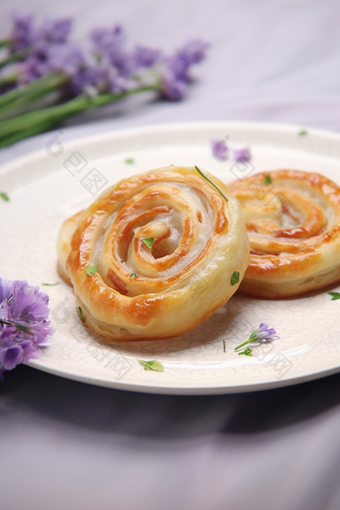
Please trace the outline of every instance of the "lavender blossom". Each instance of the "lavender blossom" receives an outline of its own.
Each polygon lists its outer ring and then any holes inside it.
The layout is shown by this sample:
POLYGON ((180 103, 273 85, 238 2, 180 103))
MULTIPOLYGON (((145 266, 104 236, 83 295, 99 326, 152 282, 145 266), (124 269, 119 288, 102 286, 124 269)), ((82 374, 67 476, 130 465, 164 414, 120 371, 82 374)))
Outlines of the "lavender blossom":
MULTIPOLYGON (((244 346, 250 343, 255 343, 259 344, 263 343, 267 343, 280 338, 277 334, 275 328, 270 328, 266 323, 261 323, 259 328, 255 329, 251 334, 247 341, 244 342, 236 347, 235 350, 238 350, 244 346)), ((238 354, 243 354, 242 352, 238 354)))
POLYGON ((182 47, 173 55, 167 59, 165 69, 161 75, 161 95, 167 99, 176 100, 181 100, 184 96, 187 90, 190 80, 189 71, 191 66, 199 62, 204 58, 206 50, 208 46, 205 42, 198 40, 192 40, 182 47))
POLYGON ((135 48, 133 56, 136 69, 145 68, 151 67, 161 60, 161 51, 156 49, 141 45, 139 45, 135 48))
POLYGON ((36 40, 41 40, 47 42, 62 44, 66 42, 70 33, 72 26, 72 20, 68 18, 52 18, 46 20, 36 32, 35 36, 36 40))
POLYGON ((13 23, 13 28, 11 34, 12 45, 11 49, 13 53, 14 52, 27 48, 31 45, 32 41, 33 33, 33 19, 32 15, 24 12, 17 12, 12 15, 13 23))
POLYGON ((50 344, 54 331, 48 318, 49 313, 48 302, 49 299, 47 294, 40 292, 38 287, 29 286, 26 281, 11 281, 0 278, 0 377, 4 370, 10 370, 20 363, 25 363, 31 358, 37 358, 41 356, 41 348, 50 344))
POLYGON ((245 148, 241 149, 235 149, 233 152, 235 161, 240 162, 246 162, 250 161, 251 157, 251 154, 249 148, 245 148))
POLYGON ((224 140, 216 140, 212 139, 211 142, 212 153, 213 157, 219 161, 225 161, 228 159, 230 151, 228 146, 224 140))
POLYGON ((162 72, 161 77, 161 94, 164 98, 176 101, 182 100, 185 95, 188 87, 187 83, 183 82, 184 81, 178 79, 172 71, 167 69, 162 72))
POLYGON ((120 74, 127 76, 132 73, 134 66, 134 62, 133 55, 127 51, 125 46, 126 38, 125 33, 120 25, 117 25, 111 29, 99 28, 92 32, 91 37, 93 45, 93 49, 95 54, 100 61, 107 61, 108 64, 115 67, 120 74))

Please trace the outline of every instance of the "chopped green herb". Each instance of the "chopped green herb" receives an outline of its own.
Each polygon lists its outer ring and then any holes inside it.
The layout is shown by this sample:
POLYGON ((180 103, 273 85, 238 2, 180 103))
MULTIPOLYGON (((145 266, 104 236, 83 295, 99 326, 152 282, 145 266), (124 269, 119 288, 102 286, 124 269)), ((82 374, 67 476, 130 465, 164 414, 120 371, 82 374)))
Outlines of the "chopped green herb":
POLYGON ((139 276, 135 273, 131 273, 129 276, 132 278, 138 277, 139 276))
POLYGON ((240 273, 235 271, 234 271, 231 277, 231 284, 232 286, 236 285, 239 281, 240 273))
POLYGON ((300 136, 305 136, 309 133, 305 130, 302 130, 297 134, 300 136))
POLYGON ((270 176, 271 175, 266 175, 264 180, 264 184, 267 185, 272 184, 272 180, 270 176))
POLYGON ((97 270, 97 266, 91 266, 91 265, 86 267, 86 273, 89 277, 89 275, 94 275, 97 270))
POLYGON ((228 203, 228 199, 227 198, 218 187, 218 186, 213 183, 207 176, 205 176, 203 172, 195 165, 195 167, 199 174, 213 186, 221 195, 228 203))
POLYGON ((0 192, 0 197, 4 200, 2 201, 8 202, 10 200, 8 195, 6 195, 8 194, 4 192, 0 192))
POLYGON ((135 160, 132 158, 127 158, 126 160, 125 158, 125 163, 130 164, 134 164, 135 160))
POLYGON ((340 293, 338 292, 328 292, 328 294, 332 296, 332 300, 336 300, 340 299, 340 293))
POLYGON ((164 367, 160 362, 156 360, 146 361, 138 359, 138 361, 144 368, 144 370, 151 370, 160 372, 164 372, 164 367))
POLYGON ((223 341, 223 345, 224 353, 226 353, 226 343, 224 339, 223 341))
POLYGON ((83 316, 81 307, 78 307, 77 310, 79 316, 82 322, 85 323, 85 318, 83 316))
POLYGON ((247 348, 243 351, 238 353, 238 355, 254 356, 252 354, 252 349, 248 348, 247 348))
POLYGON ((43 286, 55 286, 61 283, 59 282, 55 282, 57 283, 50 283, 52 284, 48 283, 42 283, 43 286))
POLYGON ((154 238, 144 238, 146 239, 142 239, 142 242, 150 249, 152 249, 152 245, 154 240, 154 238))

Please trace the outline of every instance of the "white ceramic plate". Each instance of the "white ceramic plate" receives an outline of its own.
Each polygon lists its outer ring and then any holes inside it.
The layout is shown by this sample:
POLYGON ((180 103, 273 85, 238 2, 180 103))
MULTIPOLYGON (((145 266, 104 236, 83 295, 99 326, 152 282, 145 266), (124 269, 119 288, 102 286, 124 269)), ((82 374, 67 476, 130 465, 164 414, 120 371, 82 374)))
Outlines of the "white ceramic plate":
MULTIPOLYGON (((340 135, 308 129, 308 135, 300 136, 301 127, 248 123, 224 123, 216 122, 157 126, 109 133, 64 144, 55 132, 45 149, 6 165, 0 172, 0 190, 9 193, 10 202, 0 202, 0 247, 1 276, 10 279, 25 279, 33 285, 60 281, 56 268, 56 237, 61 221, 88 205, 95 198, 94 173, 99 187, 106 181, 110 184, 130 175, 169 164, 197 165, 208 170, 227 183, 237 178, 268 169, 292 168, 318 172, 340 183, 340 135), (253 155, 251 165, 239 166, 231 159, 225 162, 216 161, 211 155, 210 139, 226 139, 231 147, 249 146, 253 155), (134 158, 134 164, 125 163, 126 158, 134 158)), ((65 377, 99 385, 154 393, 209 394, 259 390, 302 382, 340 371, 340 301, 332 301, 325 291, 290 300, 268 301, 237 295, 210 319, 185 335, 170 340, 102 346, 82 324, 77 315, 71 289, 63 281, 55 287, 42 287, 50 296, 52 319, 57 331, 52 346, 44 350, 41 359, 29 362, 32 367, 65 377), (281 338, 256 357, 237 356, 233 349, 264 321, 277 330, 281 338), (156 359, 164 364, 164 373, 144 371, 137 358, 148 360, 156 359)), ((204 282, 197 287, 197 292, 204 292, 204 282)))

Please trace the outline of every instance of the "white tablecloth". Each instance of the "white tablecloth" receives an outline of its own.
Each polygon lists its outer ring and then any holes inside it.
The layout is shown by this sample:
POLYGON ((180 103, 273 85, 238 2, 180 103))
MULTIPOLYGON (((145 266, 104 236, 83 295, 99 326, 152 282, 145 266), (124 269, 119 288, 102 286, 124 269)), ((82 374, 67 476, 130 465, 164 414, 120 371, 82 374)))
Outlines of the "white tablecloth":
MULTIPOLYGON (((340 416, 339 375, 289 388, 239 395, 208 397, 155 396, 111 390, 70 381, 22 366, 6 374, 6 382, 0 385, 0 455, 0 508, 4 510, 107 509, 180 510, 338 510, 340 506, 340 416)), ((25 7, 40 15, 49 13, 73 15, 77 17, 75 35, 79 38, 92 27, 122 22, 135 41, 173 49, 188 36, 201 36, 211 43, 208 59, 194 71, 197 79, 186 101, 178 104, 139 102, 132 107, 128 101, 117 108, 84 114, 66 124, 63 140, 114 129, 160 123, 200 120, 254 120, 295 123, 302 127, 311 126, 340 130, 340 1, 298 0, 180 1, 134 0, 60 1, 27 0, 25 7)), ((0 150, 0 163, 44 146, 51 135, 46 134, 0 150)), ((23 7, 21 0, 2 1, 0 5, 0 34, 5 34, 9 26, 8 17, 14 7, 23 7)))

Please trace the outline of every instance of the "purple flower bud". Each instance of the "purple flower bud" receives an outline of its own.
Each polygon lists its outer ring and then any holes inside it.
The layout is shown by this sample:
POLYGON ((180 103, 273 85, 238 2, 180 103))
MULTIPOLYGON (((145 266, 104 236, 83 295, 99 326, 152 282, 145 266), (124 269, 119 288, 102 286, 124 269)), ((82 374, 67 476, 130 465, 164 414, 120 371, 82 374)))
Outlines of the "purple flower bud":
POLYGON ((155 49, 147 47, 148 46, 139 45, 135 47, 134 56, 134 60, 136 69, 151 67, 160 60, 161 54, 160 50, 155 49))
POLYGON ((162 97, 175 101, 179 101, 185 96, 187 89, 187 84, 179 79, 172 73, 170 69, 163 70, 161 77, 161 88, 160 93, 162 97))
POLYGON ((229 151, 230 153, 228 146, 225 141, 226 140, 219 140, 221 141, 215 140, 211 140, 211 142, 212 154, 214 158, 220 161, 225 161, 227 160, 229 156, 229 151))
POLYGON ((70 76, 73 76, 81 67, 85 65, 85 61, 81 52, 78 48, 75 47, 68 44, 58 44, 49 46, 47 53, 46 58, 50 71, 61 71, 70 76))
POLYGON ((240 162, 246 162, 250 161, 251 157, 251 154, 249 148, 245 148, 241 149, 235 149, 233 152, 235 161, 240 162))
POLYGON ((41 41, 62 44, 66 42, 72 27, 72 20, 67 18, 56 18, 54 19, 47 19, 36 32, 35 35, 36 42, 41 41))
POLYGON ((17 12, 12 15, 13 22, 13 26, 11 34, 12 44, 12 51, 15 52, 26 48, 30 46, 32 42, 33 32, 33 19, 32 15, 24 12, 17 12))
POLYGON ((188 81, 189 77, 188 73, 191 65, 195 64, 199 62, 204 58, 205 54, 208 44, 200 40, 193 40, 190 41, 177 51, 169 60, 168 65, 174 75, 179 79, 183 81, 188 81))

